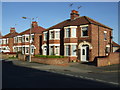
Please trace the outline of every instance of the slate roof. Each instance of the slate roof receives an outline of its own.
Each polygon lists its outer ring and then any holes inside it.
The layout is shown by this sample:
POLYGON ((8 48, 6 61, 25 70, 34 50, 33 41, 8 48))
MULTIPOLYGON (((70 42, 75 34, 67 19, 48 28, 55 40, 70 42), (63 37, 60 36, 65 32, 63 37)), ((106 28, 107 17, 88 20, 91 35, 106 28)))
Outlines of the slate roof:
POLYGON ((87 24, 95 24, 109 29, 112 30, 112 28, 111 28, 96 21, 86 16, 82 16, 80 17, 79 17, 74 20, 69 19, 59 23, 45 30, 46 31, 52 29, 60 29, 66 26, 75 26, 87 24))
POLYGON ((3 38, 11 38, 19 34, 16 32, 12 33, 9 33, 4 36, 1 37, 3 38))
MULTIPOLYGON (((46 29, 40 26, 37 27, 31 28, 31 33, 33 34, 37 33, 42 34, 42 30, 43 31, 46 29)), ((18 34, 18 35, 29 34, 30 34, 30 29, 29 29, 27 30, 26 30, 18 34)))

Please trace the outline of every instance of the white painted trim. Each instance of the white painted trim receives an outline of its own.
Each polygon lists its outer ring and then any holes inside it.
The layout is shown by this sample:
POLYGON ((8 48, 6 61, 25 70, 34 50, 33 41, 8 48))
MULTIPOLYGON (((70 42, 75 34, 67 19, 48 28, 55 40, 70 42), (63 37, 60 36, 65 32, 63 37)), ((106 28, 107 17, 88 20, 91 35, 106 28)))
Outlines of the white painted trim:
POLYGON ((1 40, 6 40, 6 38, 5 38, 1 40))
POLYGON ((90 25, 88 25, 80 25, 80 27, 86 27, 90 25))
POLYGON ((18 37, 23 37, 21 36, 15 36, 18 37))
POLYGON ((49 44, 49 46, 60 46, 60 44, 49 44))
POLYGON ((90 50, 91 49, 93 48, 91 44, 91 43, 84 41, 80 43, 79 42, 78 49, 81 49, 82 45, 88 45, 90 50))
POLYGON ((64 43, 64 45, 77 45, 77 43, 64 43))
POLYGON ((29 47, 29 45, 22 45, 22 47, 29 47))
POLYGON ((110 47, 110 45, 106 45, 106 47, 110 47))
POLYGON ((104 31, 104 33, 107 33, 107 31, 104 31))
POLYGON ((68 27, 64 27, 64 29, 69 28, 77 28, 77 26, 66 26, 68 27))

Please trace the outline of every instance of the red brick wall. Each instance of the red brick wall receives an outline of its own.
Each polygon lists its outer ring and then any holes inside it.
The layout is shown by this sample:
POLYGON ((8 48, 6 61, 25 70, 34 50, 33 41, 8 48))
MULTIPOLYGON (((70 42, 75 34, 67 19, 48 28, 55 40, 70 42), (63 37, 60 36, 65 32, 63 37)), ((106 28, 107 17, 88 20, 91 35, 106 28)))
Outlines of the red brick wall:
POLYGON ((78 41, 78 39, 76 38, 65 38, 64 41, 64 43, 77 43, 78 41))
POLYGON ((13 51, 14 39, 15 38, 9 38, 8 44, 10 49, 10 52, 14 52, 13 51))
POLYGON ((60 44, 60 40, 49 40, 49 44, 60 44))
POLYGON ((34 52, 35 55, 40 53, 40 35, 42 34, 34 34, 34 43, 33 43, 36 48, 34 52))
POLYGON ((99 25, 99 29, 97 25, 95 25, 91 24, 91 42, 93 49, 92 47, 91 54, 92 55, 91 58, 93 61, 95 57, 98 56, 105 56, 105 51, 106 45, 110 44, 110 36, 111 30, 107 29, 108 28, 100 27, 99 25), (107 31, 107 40, 104 40, 104 31, 107 31), (99 44, 98 45, 98 41, 99 39, 99 44), (99 34, 98 36, 98 32, 99 30, 99 34), (99 47, 99 51, 98 49, 99 47), (99 38, 98 37, 99 35, 99 38))
POLYGON ((44 58, 36 57, 32 57, 32 62, 36 62, 46 64, 50 64, 55 65, 60 64, 64 64, 68 63, 68 58, 44 58))
POLYGON ((108 57, 101 58, 97 58, 97 65, 98 67, 103 66, 105 66, 115 64, 120 64, 120 53, 116 52, 114 53, 110 53, 108 57))

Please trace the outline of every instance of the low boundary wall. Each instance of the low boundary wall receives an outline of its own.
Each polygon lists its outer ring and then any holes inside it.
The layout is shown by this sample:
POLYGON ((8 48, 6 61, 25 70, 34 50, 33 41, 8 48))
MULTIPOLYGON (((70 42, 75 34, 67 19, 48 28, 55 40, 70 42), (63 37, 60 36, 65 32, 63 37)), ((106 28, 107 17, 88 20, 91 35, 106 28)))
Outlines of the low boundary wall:
POLYGON ((118 52, 114 52, 116 53, 110 53, 109 56, 101 58, 97 58, 97 65, 98 67, 103 66, 105 66, 115 64, 120 64, 120 53, 118 52))

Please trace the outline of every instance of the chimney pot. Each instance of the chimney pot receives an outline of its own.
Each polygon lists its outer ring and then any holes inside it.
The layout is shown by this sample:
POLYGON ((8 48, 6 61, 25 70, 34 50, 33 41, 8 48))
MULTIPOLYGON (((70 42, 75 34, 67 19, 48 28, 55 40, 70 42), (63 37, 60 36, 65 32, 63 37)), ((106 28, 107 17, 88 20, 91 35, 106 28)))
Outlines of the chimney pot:
POLYGON ((10 33, 14 33, 16 31, 14 27, 10 28, 10 33))
POLYGON ((72 10, 70 15, 71 17, 70 16, 71 20, 73 20, 79 17, 79 12, 75 10, 72 10))
POLYGON ((38 27, 38 23, 35 21, 32 22, 32 27, 35 28, 33 27, 38 27))

